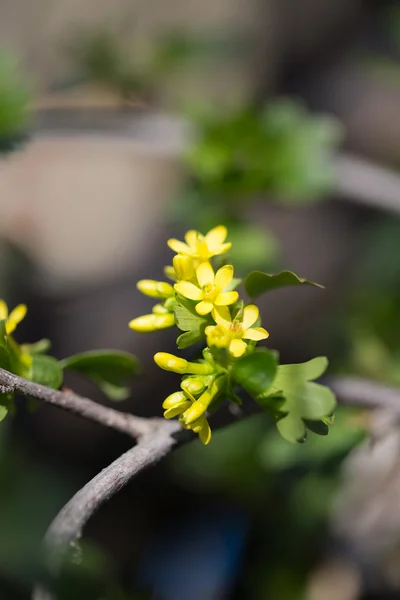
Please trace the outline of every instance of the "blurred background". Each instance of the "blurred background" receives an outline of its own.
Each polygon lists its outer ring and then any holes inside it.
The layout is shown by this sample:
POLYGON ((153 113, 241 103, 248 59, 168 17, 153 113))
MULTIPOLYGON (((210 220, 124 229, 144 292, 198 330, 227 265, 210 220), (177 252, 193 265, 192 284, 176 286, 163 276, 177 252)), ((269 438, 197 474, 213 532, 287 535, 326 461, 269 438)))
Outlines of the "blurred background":
MULTIPOLYGON (((26 301, 30 310, 16 338, 27 343, 48 336, 57 359, 97 347, 131 350, 142 362, 142 374, 132 384, 132 397, 116 407, 145 416, 161 415, 161 401, 178 386, 175 377, 156 369, 152 358, 155 351, 175 351, 175 332, 167 331, 141 336, 128 329, 130 319, 150 311, 150 302, 135 289, 139 278, 162 278, 163 267, 172 261, 165 241, 195 227, 204 233, 217 224, 226 223, 233 246, 231 258, 240 276, 257 267, 272 273, 285 268, 326 286, 324 293, 314 288, 276 291, 260 300, 263 323, 270 333, 268 345, 279 350, 282 362, 300 362, 321 354, 330 357, 330 372, 352 374, 400 386, 400 104, 400 2, 376 0, 117 0, 0 1, 0 296, 11 305, 26 301)), ((306 444, 294 447, 281 439, 265 415, 256 415, 214 433, 210 447, 192 441, 134 481, 89 522, 81 548, 55 584, 59 600, 344 600, 400 598, 400 432, 394 426, 370 443, 376 417, 367 412, 339 408, 329 437, 310 436, 306 444)), ((15 415, 0 424, 0 600, 30 599, 33 580, 45 575, 39 544, 49 523, 74 492, 131 445, 127 438, 47 406, 34 411, 22 399, 15 415)), ((88 383, 70 376, 65 385, 104 404, 111 403, 88 383)))

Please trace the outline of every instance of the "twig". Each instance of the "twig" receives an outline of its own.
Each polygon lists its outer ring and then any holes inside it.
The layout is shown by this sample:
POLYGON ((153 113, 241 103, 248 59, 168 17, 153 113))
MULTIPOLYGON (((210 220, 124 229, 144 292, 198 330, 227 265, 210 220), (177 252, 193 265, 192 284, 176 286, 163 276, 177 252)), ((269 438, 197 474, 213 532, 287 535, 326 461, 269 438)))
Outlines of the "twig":
MULTIPOLYGON (((44 542, 48 553, 50 570, 56 574, 66 550, 80 539, 83 528, 95 511, 105 502, 117 493, 136 475, 149 466, 153 465, 170 452, 172 448, 179 440, 174 435, 182 431, 180 424, 176 421, 167 421, 163 419, 157 419, 157 428, 141 438, 138 444, 118 458, 81 489, 75 495, 63 508, 51 524, 46 534, 44 542)), ((54 596, 42 587, 37 587, 33 593, 32 600, 54 600, 54 596)))
POLYGON ((349 376, 337 376, 325 380, 324 383, 330 387, 337 396, 340 403, 349 406, 357 406, 361 408, 390 411, 396 419, 400 417, 400 388, 392 387, 372 381, 357 377, 349 376))
POLYGON ((22 378, 0 368, 0 392, 5 393, 18 393, 47 403, 56 406, 81 417, 85 418, 126 434, 137 439, 151 432, 159 426, 157 420, 138 417, 130 414, 117 411, 94 402, 89 399, 81 397, 71 391, 58 391, 22 378))
POLYGON ((383 210, 391 213, 400 214, 400 175, 394 171, 385 167, 380 166, 368 161, 345 153, 340 153, 336 159, 336 189, 339 194, 339 198, 345 200, 351 200, 359 204, 382 211, 383 210))
MULTIPOLYGON (((82 529, 96 510, 106 501, 116 494, 134 477, 144 469, 154 464, 169 453, 178 441, 181 428, 179 422, 154 419, 151 431, 140 435, 139 444, 120 457, 88 483, 67 503, 54 520, 45 537, 45 545, 51 560, 52 572, 57 572, 62 556, 67 549, 81 537, 82 529)), ((390 411, 400 418, 400 390, 355 377, 335 377, 325 381, 337 395, 341 404, 366 408, 390 411)), ((13 381, 17 381, 18 387, 14 386, 13 390, 25 393, 32 390, 31 383, 11 375, 13 381)), ((42 588, 36 588, 33 593, 33 600, 55 600, 51 594, 42 588)), ((54 399, 54 391, 38 385, 35 397, 41 399, 48 393, 54 399)), ((6 385, 10 380, 4 379, 4 372, 0 370, 0 385, 6 385)), ((91 419, 91 413, 84 414, 80 411, 72 411, 91 419)), ((80 400, 78 396, 73 395, 76 401, 80 400)), ((69 406, 61 405, 69 410, 69 406)), ((97 422, 105 422, 97 418, 97 422)), ((57 401, 51 402, 58 405, 57 401)))

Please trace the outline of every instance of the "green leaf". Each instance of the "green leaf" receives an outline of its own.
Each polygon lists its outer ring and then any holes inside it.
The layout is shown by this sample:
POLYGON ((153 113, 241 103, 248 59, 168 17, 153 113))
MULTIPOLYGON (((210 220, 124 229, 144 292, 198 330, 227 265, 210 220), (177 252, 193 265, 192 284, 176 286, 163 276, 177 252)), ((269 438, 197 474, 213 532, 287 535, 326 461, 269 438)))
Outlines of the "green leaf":
POLYGON ((179 336, 176 341, 178 349, 184 349, 190 346, 203 340, 205 336, 204 330, 206 325, 206 323, 198 329, 194 329, 190 331, 186 331, 179 336))
POLYGON ((3 405, 0 405, 0 422, 7 416, 8 412, 9 412, 7 407, 3 405))
POLYGON ((57 390, 62 385, 63 376, 62 369, 58 361, 53 357, 42 355, 32 355, 32 366, 31 379, 35 382, 57 390))
POLYGON ((324 466, 327 462, 339 461, 357 444, 361 442, 366 436, 366 430, 355 416, 353 410, 340 408, 337 413, 334 424, 329 427, 329 436, 322 438, 321 435, 327 435, 319 430, 319 422, 307 422, 306 425, 317 425, 317 429, 311 429, 307 436, 307 443, 299 447, 285 442, 279 434, 271 431, 265 436, 260 448, 260 456, 262 464, 268 469, 280 471, 287 468, 292 468, 298 465, 306 465, 315 467, 324 466))
POLYGON ((325 357, 318 357, 307 362, 294 365, 279 365, 270 395, 274 395, 279 391, 285 399, 279 408, 281 413, 286 413, 277 423, 278 429, 283 437, 291 442, 304 441, 306 437, 306 430, 305 421, 318 421, 332 414, 336 405, 335 397, 332 391, 325 386, 313 382, 312 380, 320 376, 326 369, 328 362, 325 357))
POLYGON ((261 401, 263 396, 273 383, 277 368, 277 358, 275 353, 260 348, 252 353, 236 361, 233 366, 231 372, 233 379, 257 401, 261 401))
POLYGON ((8 353, 8 337, 6 331, 6 325, 7 321, 5 320, 1 320, 0 323, 0 347, 5 349, 8 353))
POLYGON ((99 350, 81 353, 64 359, 59 363, 62 369, 67 368, 77 372, 92 380, 111 400, 123 400, 130 396, 130 388, 126 386, 127 381, 138 372, 139 365, 136 357, 127 352, 111 350, 99 350))
POLYGON ((37 342, 30 344, 25 344, 21 345, 22 352, 33 355, 34 354, 44 354, 49 351, 51 347, 51 343, 49 339, 42 339, 37 342))
POLYGON ((254 271, 245 278, 244 284, 246 291, 251 298, 255 298, 264 293, 281 287, 303 285, 309 285, 323 289, 324 289, 324 286, 310 281, 304 278, 299 277, 290 271, 283 271, 277 274, 272 275, 259 271, 254 271))
MULTIPOLYGON (((200 330, 202 326, 208 325, 208 319, 200 316, 196 312, 192 312, 187 305, 184 306, 180 304, 174 307, 174 311, 176 323, 179 329, 186 332, 200 330)), ((181 298, 178 299, 181 301, 181 298)))

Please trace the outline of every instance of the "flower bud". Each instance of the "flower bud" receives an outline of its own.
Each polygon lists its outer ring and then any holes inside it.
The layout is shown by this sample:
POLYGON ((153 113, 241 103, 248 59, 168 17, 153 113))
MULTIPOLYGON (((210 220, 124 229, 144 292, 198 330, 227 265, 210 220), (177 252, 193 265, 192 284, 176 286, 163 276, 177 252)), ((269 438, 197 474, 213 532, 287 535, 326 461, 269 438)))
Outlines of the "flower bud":
POLYGON ((156 331, 157 330, 164 329, 173 326, 175 323, 175 319, 173 313, 168 313, 162 315, 154 314, 144 315, 132 320, 129 324, 129 326, 132 330, 143 333, 156 331))
POLYGON ((173 281, 176 281, 176 273, 174 267, 170 265, 164 267, 164 273, 167 278, 173 281))
POLYGON ((165 370, 175 372, 181 374, 185 374, 188 365, 188 361, 179 357, 177 357, 169 353, 159 352, 154 355, 154 359, 157 365, 161 368, 165 370))
POLYGON ((181 383, 181 388, 193 396, 200 394, 205 390, 206 384, 204 378, 198 377, 191 377, 184 379, 181 383))
POLYGON ((191 403, 188 399, 187 401, 180 404, 174 407, 168 409, 163 413, 164 418, 169 419, 173 418, 183 413, 186 409, 190 407, 191 403))
POLYGON ((185 425, 191 425, 201 417, 206 411, 212 399, 210 392, 206 391, 202 395, 199 399, 192 404, 182 415, 185 425))
POLYGON ((167 298, 174 295, 174 291, 172 286, 169 283, 151 280, 142 280, 137 283, 137 288, 144 294, 151 297, 158 298, 167 298))
POLYGON ((153 314, 162 315, 168 314, 169 312, 167 308, 166 308, 161 304, 156 304, 153 308, 152 310, 153 314))
POLYGON ((182 403, 187 401, 187 397, 183 391, 178 391, 169 395, 164 401, 162 405, 163 408, 166 409, 172 408, 182 403))
POLYGON ((228 330, 224 327, 220 325, 210 326, 206 327, 205 331, 207 338, 207 342, 208 346, 214 346, 218 348, 228 348, 231 341, 231 337, 228 330))
POLYGON ((192 259, 187 256, 183 254, 177 254, 173 259, 173 265, 175 272, 177 280, 186 281, 191 280, 194 276, 194 268, 192 259))

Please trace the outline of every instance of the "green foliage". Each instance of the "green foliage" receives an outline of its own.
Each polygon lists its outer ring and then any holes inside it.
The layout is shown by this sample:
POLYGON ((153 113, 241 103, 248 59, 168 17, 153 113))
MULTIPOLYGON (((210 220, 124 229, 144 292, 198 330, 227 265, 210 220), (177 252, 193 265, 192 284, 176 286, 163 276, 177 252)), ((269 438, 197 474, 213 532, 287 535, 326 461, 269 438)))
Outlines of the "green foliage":
POLYGON ((263 465, 269 470, 280 471, 293 468, 299 465, 323 468, 333 461, 340 460, 347 455, 352 448, 363 440, 366 434, 365 428, 361 422, 357 420, 351 410, 341 409, 335 414, 335 424, 329 427, 329 436, 325 439, 312 432, 308 432, 307 439, 307 444, 297 445, 287 444, 283 438, 276 432, 272 432, 263 438, 260 448, 260 457, 263 465))
POLYGON ((324 289, 322 285, 310 281, 304 278, 300 278, 292 272, 288 271, 283 271, 277 274, 269 274, 258 271, 254 271, 245 278, 244 284, 246 291, 251 298, 255 298, 264 293, 281 287, 303 285, 309 285, 324 289))
POLYGON ((176 324, 179 329, 184 332, 177 339, 177 345, 179 349, 184 349, 204 339, 205 337, 205 328, 211 321, 206 317, 202 317, 196 313, 193 302, 184 298, 180 297, 180 301, 183 304, 177 304, 174 308, 174 312, 176 324))
POLYGON ((67 50, 71 60, 76 64, 77 70, 85 79, 108 86, 118 92, 122 98, 129 98, 136 94, 144 94, 148 92, 148 81, 126 57, 126 52, 121 48, 117 38, 111 32, 104 30, 99 30, 90 35, 82 33, 75 36, 67 45, 67 50))
POLYGON ((13 150, 20 142, 24 135, 24 129, 27 123, 27 106, 29 98, 29 94, 26 87, 22 82, 15 63, 9 55, 2 53, 0 56, 0 154, 13 150))
POLYGON ((54 357, 38 354, 33 354, 32 356, 31 379, 37 383, 41 384, 54 389, 58 389, 61 385, 63 380, 63 371, 59 362, 54 357))
POLYGON ((62 369, 69 369, 79 373, 90 379, 112 400, 123 400, 129 397, 130 389, 127 385, 128 380, 137 373, 139 367, 137 359, 131 354, 126 352, 111 350, 98 350, 81 353, 64 359, 59 363, 62 369))
POLYGON ((340 138, 338 123, 331 117, 310 117, 302 106, 291 100, 278 99, 271 102, 260 112, 250 108, 224 115, 204 114, 197 117, 197 137, 185 157, 192 176, 206 194, 229 195, 232 201, 239 198, 245 199, 260 193, 273 192, 286 201, 295 201, 319 197, 329 191, 333 185, 332 154, 340 138))
POLYGON ((276 353, 267 351, 266 349, 256 349, 253 353, 246 355, 234 363, 231 371, 233 379, 237 383, 258 402, 262 401, 263 396, 273 383, 277 372, 277 357, 276 353))
POLYGON ((332 414, 336 405, 335 397, 332 391, 325 386, 315 383, 313 380, 321 376, 327 368, 328 362, 325 357, 317 357, 305 363, 279 366, 271 389, 265 396, 282 396, 284 400, 278 409, 283 416, 278 420, 277 425, 279 431, 284 438, 292 442, 304 441, 306 437, 306 429, 305 420, 314 421, 319 421, 332 414))

